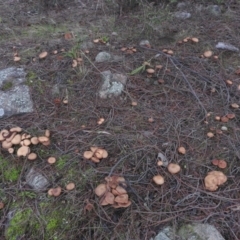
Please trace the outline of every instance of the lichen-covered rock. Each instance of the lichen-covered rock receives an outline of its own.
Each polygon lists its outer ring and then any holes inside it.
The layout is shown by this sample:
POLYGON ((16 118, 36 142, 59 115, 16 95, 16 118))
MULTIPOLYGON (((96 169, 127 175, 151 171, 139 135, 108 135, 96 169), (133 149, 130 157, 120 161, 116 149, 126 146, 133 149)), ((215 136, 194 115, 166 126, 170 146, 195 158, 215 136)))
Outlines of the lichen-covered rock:
POLYGON ((26 183, 34 189, 34 190, 39 191, 46 190, 46 189, 49 184, 48 179, 45 177, 43 175, 33 168, 32 167, 28 173, 27 172, 26 179, 26 183))

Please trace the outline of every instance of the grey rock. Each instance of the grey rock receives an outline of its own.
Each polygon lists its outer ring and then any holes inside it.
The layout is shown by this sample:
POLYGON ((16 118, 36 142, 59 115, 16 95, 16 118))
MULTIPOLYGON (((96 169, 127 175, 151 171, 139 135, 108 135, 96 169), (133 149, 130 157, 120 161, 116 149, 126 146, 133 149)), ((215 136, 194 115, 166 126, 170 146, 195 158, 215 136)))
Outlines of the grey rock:
POLYGON ((211 225, 207 224, 185 224, 187 225, 183 225, 177 232, 173 227, 166 227, 158 233, 158 235, 154 238, 149 239, 151 240, 225 240, 215 227, 211 225))
POLYGON ((192 240, 224 240, 224 238, 222 236, 214 226, 207 224, 187 224, 180 228, 179 232, 178 230, 178 235, 179 235, 181 239, 192 240))
POLYGON ((59 84, 54 84, 52 87, 51 92, 53 96, 59 96, 60 94, 60 89, 59 84))
POLYGON ((108 70, 108 71, 101 72, 103 82, 98 93, 99 97, 104 99, 109 98, 110 98, 113 96, 119 96, 122 92, 127 81, 127 77, 125 75, 121 74, 112 74, 111 71, 108 70))
POLYGON ((215 16, 219 16, 221 13, 221 7, 217 5, 209 5, 207 8, 207 9, 211 14, 215 16))
POLYGON ((32 167, 28 173, 27 172, 26 179, 26 183, 34 189, 34 190, 39 191, 46 190, 46 189, 49 184, 49 182, 47 178, 43 176, 43 175, 33 168, 32 167))
POLYGON ((98 53, 95 59, 96 62, 107 62, 111 60, 112 58, 111 54, 110 54, 107 52, 102 52, 98 53))
POLYGON ((178 11, 180 12, 176 12, 174 13, 174 17, 175 17, 179 19, 184 19, 182 20, 187 19, 191 17, 191 13, 185 12, 184 12, 178 11))
POLYGON ((83 42, 81 45, 81 49, 85 50, 90 49, 94 47, 94 43, 90 42, 92 41, 86 41, 88 42, 83 42))
POLYGON ((112 32, 111 35, 114 36, 118 36, 118 33, 116 32, 112 32))
POLYGON ((150 45, 150 42, 147 40, 141 40, 139 44, 141 46, 146 46, 150 45))
POLYGON ((218 43, 215 47, 219 49, 227 50, 232 51, 238 52, 239 50, 240 49, 236 47, 230 44, 229 44, 222 42, 218 42, 218 43))
MULTIPOLYGON (((166 227, 153 239, 156 240, 171 240, 175 239, 175 235, 172 227, 166 227)), ((151 240, 153 240, 152 238, 151 240)))
POLYGON ((22 84, 25 82, 25 78, 26 74, 22 68, 18 68, 12 67, 6 69, 0 70, 0 118, 3 117, 7 117, 18 114, 24 113, 28 113, 33 112, 33 102, 32 102, 28 86, 22 84))

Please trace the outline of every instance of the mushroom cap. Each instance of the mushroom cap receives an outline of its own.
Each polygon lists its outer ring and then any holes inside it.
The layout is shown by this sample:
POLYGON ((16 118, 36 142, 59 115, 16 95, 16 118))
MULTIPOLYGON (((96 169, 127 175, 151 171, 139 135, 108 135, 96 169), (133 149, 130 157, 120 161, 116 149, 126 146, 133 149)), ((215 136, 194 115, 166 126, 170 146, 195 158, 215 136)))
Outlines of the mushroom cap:
POLYGON ((95 152, 98 148, 99 147, 94 146, 92 147, 90 147, 90 149, 94 154, 95 152))
POLYGON ((162 69, 163 67, 163 66, 158 64, 158 65, 155 66, 156 69, 162 69))
POLYGON ((178 173, 181 169, 180 165, 172 163, 171 162, 168 166, 168 171, 173 174, 178 173))
POLYGON ((30 152, 30 148, 27 146, 24 146, 20 147, 17 151, 17 155, 18 157, 23 156, 27 156, 30 152))
POLYGON ((38 137, 32 137, 31 140, 30 140, 33 145, 37 145, 39 142, 38 137))
POLYGON ((91 160, 95 163, 99 163, 100 161, 98 158, 94 157, 92 157, 91 160))
POLYGON ((14 153, 14 148, 8 148, 8 152, 11 154, 14 153))
POLYGON ((77 67, 78 63, 76 59, 73 59, 72 64, 73 69, 74 68, 77 67))
POLYGON ((62 190, 61 187, 55 187, 57 188, 52 188, 48 190, 48 194, 51 196, 55 196, 56 197, 60 195, 62 190))
POLYGON ((2 142, 2 148, 7 149, 11 148, 13 144, 11 142, 7 142, 6 140, 2 142))
POLYGON ((54 157, 49 157, 47 161, 48 161, 49 164, 54 164, 56 162, 56 158, 54 157))
POLYGON ((127 194, 127 191, 122 187, 121 186, 117 186, 116 189, 115 189, 118 195, 127 194))
POLYGON ((3 129, 2 131, 1 129, 0 136, 0 141, 1 141, 5 140, 8 135, 9 135, 9 131, 5 129, 3 129))
POLYGON ((161 175, 157 175, 153 177, 153 181, 158 185, 162 185, 164 183, 164 179, 161 175))
POLYGON ((116 196, 114 201, 118 203, 127 203, 128 201, 128 194, 124 194, 116 196))
POLYGON ((229 121, 229 118, 226 116, 222 116, 221 118, 221 122, 224 122, 225 123, 229 121))
POLYGON ((70 184, 69 182, 66 186, 66 190, 70 191, 74 189, 75 187, 75 185, 72 181, 70 184))
POLYGON ((191 38, 192 41, 196 43, 200 42, 199 41, 199 39, 195 37, 191 38))
POLYGON ((147 73, 152 74, 156 71, 155 70, 151 68, 149 68, 145 71, 147 71, 147 73))
POLYGON ((107 192, 107 188, 106 184, 99 184, 95 189, 94 191, 97 196, 100 197, 106 193, 107 192))
POLYGON ((168 50, 167 53, 167 54, 172 55, 173 55, 174 52, 172 50, 168 50))
POLYGON ((114 208, 120 208, 124 207, 125 208, 131 205, 131 201, 130 200, 126 203, 116 203, 112 205, 114 208))
POLYGON ((204 180, 205 186, 206 189, 210 191, 216 191, 218 189, 218 185, 216 184, 218 183, 217 178, 213 175, 207 175, 204 180))
POLYGON ((49 146, 50 144, 50 140, 46 141, 41 143, 45 146, 49 146))
POLYGON ((163 164, 164 164, 162 160, 158 160, 157 162, 157 166, 163 166, 163 164))
POLYGON ((220 185, 221 185, 227 181, 227 176, 220 171, 212 171, 208 173, 208 175, 212 175, 216 177, 217 179, 217 184, 220 185))
POLYGON ((48 54, 49 53, 45 51, 41 53, 40 52, 39 57, 40 59, 44 59, 48 54))
POLYGON ((178 150, 179 153, 184 154, 186 153, 186 149, 183 147, 179 147, 178 150))
POLYGON ((18 133, 22 131, 22 128, 18 127, 14 127, 10 129, 10 132, 18 132, 18 133))
POLYGON ((219 160, 218 165, 219 168, 223 169, 227 167, 227 162, 224 160, 219 160))
POLYGON ((20 144, 21 140, 21 135, 20 134, 16 134, 12 140, 11 141, 12 144, 16 145, 20 144))
POLYGON ((209 50, 207 51, 205 51, 203 55, 204 55, 204 57, 208 58, 212 56, 213 54, 213 52, 209 50))
POLYGON ((213 159, 212 162, 213 165, 218 166, 219 162, 219 160, 217 159, 213 159))
POLYGON ((38 138, 39 142, 43 143, 44 142, 48 142, 49 140, 49 138, 45 136, 41 136, 39 137, 38 138))
POLYGON ((87 159, 91 159, 94 153, 91 151, 85 151, 83 155, 84 158, 87 159))
POLYGON ((31 143, 32 142, 28 139, 24 139, 23 142, 24 147, 25 146, 29 146, 31 143))
POLYGON ((50 136, 50 130, 46 129, 45 132, 45 136, 49 138, 50 136))
POLYGON ((106 200, 107 199, 103 198, 100 200, 100 205, 103 206, 105 206, 109 204, 106 200))
POLYGON ((114 204, 114 201, 115 197, 111 192, 107 192, 105 195, 105 201, 109 204, 114 204))
POLYGON ((35 153, 30 153, 27 158, 29 159, 27 160, 35 160, 37 158, 37 154, 35 153))
POLYGON ((207 135, 210 139, 211 138, 215 136, 214 135, 212 132, 208 132, 207 135))
POLYGON ((232 105, 231 103, 231 107, 235 109, 239 108, 239 105, 235 103, 233 103, 232 105))
POLYGON ((17 133, 15 132, 10 133, 12 132, 10 132, 8 137, 5 139, 7 142, 11 142, 13 138, 14 138, 17 133))
POLYGON ((103 153, 103 149, 98 148, 95 152, 94 155, 96 158, 101 159, 102 159, 103 153))
POLYGON ((235 114, 234 113, 230 113, 225 116, 229 119, 231 119, 235 118, 235 114))

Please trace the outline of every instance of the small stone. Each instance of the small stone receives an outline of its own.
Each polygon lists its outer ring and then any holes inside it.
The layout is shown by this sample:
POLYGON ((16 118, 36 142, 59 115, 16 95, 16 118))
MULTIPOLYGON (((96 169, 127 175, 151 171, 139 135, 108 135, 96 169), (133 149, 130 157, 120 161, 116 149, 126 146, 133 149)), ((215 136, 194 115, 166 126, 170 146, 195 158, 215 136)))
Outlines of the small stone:
POLYGON ((222 42, 218 42, 218 43, 215 47, 219 49, 227 50, 235 52, 238 52, 239 50, 240 49, 230 44, 222 42))
POLYGON ((141 40, 139 44, 141 46, 150 46, 150 42, 147 40, 141 40))
POLYGON ((225 126, 222 126, 221 129, 223 131, 227 131, 229 129, 225 126))
POLYGON ((95 59, 96 62, 109 62, 112 58, 111 54, 110 54, 107 52, 101 52, 99 53, 98 53, 95 59))
POLYGON ((186 20, 184 19, 189 19, 191 17, 191 13, 185 12, 175 12, 174 15, 176 18, 186 20))

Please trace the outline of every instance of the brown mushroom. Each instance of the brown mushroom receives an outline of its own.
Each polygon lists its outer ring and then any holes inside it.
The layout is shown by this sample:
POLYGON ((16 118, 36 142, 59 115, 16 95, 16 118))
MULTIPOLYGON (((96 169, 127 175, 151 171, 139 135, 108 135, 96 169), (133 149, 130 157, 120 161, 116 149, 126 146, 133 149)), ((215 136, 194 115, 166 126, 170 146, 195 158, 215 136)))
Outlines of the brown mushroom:
POLYGON ((214 136, 215 135, 211 132, 208 132, 207 135, 209 138, 213 138, 214 136))
POLYGON ((178 150, 178 152, 184 155, 185 153, 186 155, 186 149, 183 147, 179 147, 178 150))
POLYGON ((233 113, 229 113, 225 116, 229 119, 234 119, 235 118, 235 114, 233 113))
POLYGON ((38 138, 39 142, 43 143, 44 142, 48 142, 49 140, 49 138, 45 136, 41 136, 39 137, 38 138))
POLYGON ((30 152, 30 148, 27 146, 24 146, 20 147, 17 151, 17 155, 18 157, 23 156, 27 156, 30 152))
POLYGON ((3 209, 4 207, 4 203, 2 202, 0 202, 0 209, 3 209))
POLYGON ((109 204, 114 204, 115 197, 111 192, 107 192, 104 197, 106 202, 109 204))
POLYGON ((16 132, 20 133, 22 130, 22 128, 18 127, 14 127, 10 129, 10 132, 16 132))
POLYGON ((229 118, 226 116, 222 116, 221 118, 221 122, 224 122, 225 123, 229 121, 229 118))
POLYGON ((54 157, 49 157, 47 160, 49 164, 54 164, 56 162, 56 158, 54 157))
POLYGON ((93 162, 98 163, 101 161, 97 158, 93 156, 91 159, 93 162))
POLYGON ((112 205, 114 208, 125 208, 131 205, 131 201, 130 200, 126 203, 116 203, 112 205))
POLYGON ((213 165, 218 166, 219 162, 219 160, 217 159, 213 159, 212 162, 213 165))
POLYGON ((48 195, 51 196, 55 196, 56 197, 60 195, 62 191, 61 187, 55 187, 57 188, 52 188, 48 190, 48 195))
POLYGON ((191 42, 198 43, 199 41, 199 39, 195 37, 194 37, 190 39, 193 41, 191 42))
POLYGON ((224 169, 227 167, 227 162, 224 160, 219 160, 218 165, 219 168, 224 169))
POLYGON ((164 183, 164 179, 161 175, 157 175, 153 177, 153 181, 158 185, 162 185, 164 183))
POLYGON ((35 160, 37 158, 37 154, 35 153, 30 153, 27 157, 28 160, 35 160))
POLYGON ((91 151, 85 151, 83 155, 84 158, 87 159, 91 159, 94 153, 91 151))
POLYGON ((8 148, 8 152, 11 154, 15 153, 14 152, 14 148, 8 148))
POLYGON ((157 166, 163 166, 164 162, 162 160, 158 160, 157 162, 157 166))
POLYGON ((123 195, 119 195, 115 197, 114 201, 118 203, 127 203, 128 201, 128 194, 121 194, 123 195))
POLYGON ((43 144, 41 145, 48 146, 50 145, 50 140, 47 141, 41 143, 43 144))
POLYGON ((12 140, 11 139, 12 144, 17 145, 21 142, 21 135, 20 134, 16 134, 12 140))
POLYGON ((98 148, 99 147, 94 146, 92 147, 90 147, 90 149, 94 154, 95 152, 98 148))
POLYGON ((17 133, 15 132, 11 133, 9 133, 9 138, 8 136, 5 140, 8 142, 11 142, 14 137, 15 137, 17 133))
POLYGON ((205 56, 203 57, 210 58, 213 54, 213 52, 209 50, 207 51, 205 51, 203 55, 205 56))
POLYGON ((33 145, 37 145, 39 142, 38 137, 32 137, 31 140, 30 140, 33 145))
POLYGON ((0 136, 0 141, 2 141, 6 139, 9 134, 9 131, 5 129, 3 129, 2 131, 1 129, 0 136))
POLYGON ((127 194, 127 192, 123 187, 119 186, 117 186, 116 189, 115 189, 118 194, 119 195, 123 194, 127 194))
POLYGON ((151 68, 149 68, 145 71, 147 71, 147 73, 152 74, 156 71, 155 70, 151 68))
POLYGON ((170 163, 167 168, 168 168, 168 171, 173 174, 174 174, 178 173, 181 169, 181 168, 178 164, 170 163))
POLYGON ((11 142, 7 142, 6 140, 2 142, 2 148, 6 149, 11 148, 13 144, 11 142))
POLYGON ((75 188, 75 184, 71 182, 72 183, 68 183, 66 186, 66 190, 70 191, 74 189, 75 188))
POLYGON ((29 146, 31 143, 32 142, 28 139, 24 139, 23 142, 24 147, 25 146, 29 146))
POLYGON ((233 103, 232 105, 231 103, 231 107, 235 109, 239 108, 239 105, 237 103, 233 103))
POLYGON ((209 172, 207 176, 206 176, 204 180, 205 186, 206 189, 210 191, 216 191, 220 185, 221 185, 227 181, 227 177, 222 172, 218 171, 212 171, 210 172, 209 172))
POLYGON ((49 53, 45 51, 39 54, 39 58, 42 59, 46 58, 48 54, 49 53))
POLYGON ((50 130, 46 129, 45 131, 45 135, 48 139, 50 136, 50 130))
POLYGON ((107 191, 107 187, 106 184, 99 184, 95 189, 94 191, 97 196, 100 197, 104 195, 107 191))

